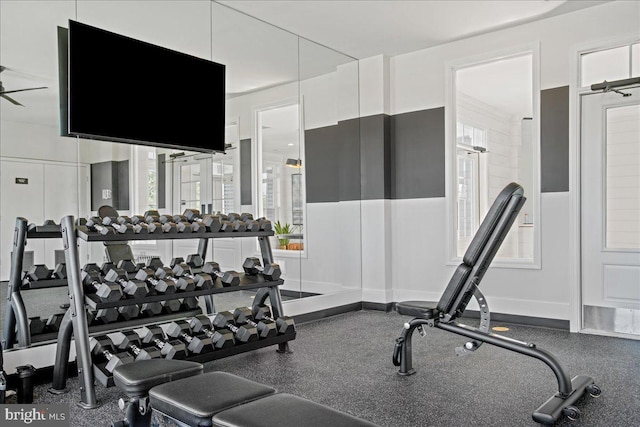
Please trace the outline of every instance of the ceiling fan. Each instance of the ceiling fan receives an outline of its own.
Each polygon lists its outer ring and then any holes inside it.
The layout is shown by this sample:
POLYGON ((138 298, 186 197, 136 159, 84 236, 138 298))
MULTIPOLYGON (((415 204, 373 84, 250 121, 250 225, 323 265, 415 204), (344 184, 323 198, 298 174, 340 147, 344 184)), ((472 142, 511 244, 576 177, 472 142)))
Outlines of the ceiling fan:
MULTIPOLYGON (((21 89, 11 90, 5 90, 5 89, 0 80, 0 97, 7 100, 15 105, 23 106, 23 105, 11 97, 7 95, 7 94, 25 91, 44 89, 47 89, 47 87, 38 87, 21 89)), ((8 68, 0 65, 0 73, 6 70, 12 70, 8 68)))

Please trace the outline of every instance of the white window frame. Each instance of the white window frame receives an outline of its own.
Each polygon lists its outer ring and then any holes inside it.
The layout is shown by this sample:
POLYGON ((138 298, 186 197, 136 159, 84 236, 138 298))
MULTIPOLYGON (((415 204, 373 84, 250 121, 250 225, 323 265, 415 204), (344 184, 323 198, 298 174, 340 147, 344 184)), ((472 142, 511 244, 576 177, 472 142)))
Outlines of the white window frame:
MULTIPOLYGON (((640 39, 636 37, 630 37, 616 42, 606 41, 595 45, 588 48, 578 49, 577 54, 577 67, 576 88, 582 89, 590 91, 590 85, 586 86, 582 86, 583 71, 582 66, 582 57, 585 55, 623 47, 627 47, 629 51, 629 74, 627 78, 633 77, 632 74, 632 45, 640 43, 640 39)), ((592 82, 596 84, 601 82, 592 82)))
MULTIPOLYGON (((261 120, 260 113, 272 109, 294 105, 298 105, 299 131, 299 152, 303 167, 305 166, 304 149, 304 98, 301 96, 299 97, 286 98, 275 102, 257 105, 253 107, 253 139, 255 143, 252 148, 252 161, 256 166, 252 172, 252 179, 255 184, 252 196, 256 212, 261 216, 262 208, 262 186, 263 164, 262 136, 260 130, 262 125, 261 120)), ((308 258, 308 253, 309 239, 305 236, 302 240, 304 246, 304 250, 281 250, 272 244, 272 251, 275 257, 282 258, 308 258)), ((304 230, 307 230, 308 217, 307 212, 306 193, 303 193, 303 216, 304 230)), ((306 174, 302 172, 302 189, 306 188, 306 174)), ((275 222, 276 218, 266 218, 275 222)))
POLYGON ((457 121, 455 77, 457 70, 526 54, 532 54, 532 78, 533 104, 532 109, 534 118, 533 141, 533 188, 527 190, 534 207, 532 211, 534 216, 534 243, 532 259, 516 258, 495 258, 491 267, 504 268, 541 269, 541 226, 542 222, 540 204, 540 43, 536 42, 449 61, 445 63, 445 169, 446 173, 445 190, 447 210, 446 221, 447 219, 446 260, 448 265, 456 265, 461 262, 462 257, 457 256, 457 234, 456 230, 457 218, 456 204, 457 200, 456 194, 457 176, 456 170, 457 148, 456 131, 457 121))

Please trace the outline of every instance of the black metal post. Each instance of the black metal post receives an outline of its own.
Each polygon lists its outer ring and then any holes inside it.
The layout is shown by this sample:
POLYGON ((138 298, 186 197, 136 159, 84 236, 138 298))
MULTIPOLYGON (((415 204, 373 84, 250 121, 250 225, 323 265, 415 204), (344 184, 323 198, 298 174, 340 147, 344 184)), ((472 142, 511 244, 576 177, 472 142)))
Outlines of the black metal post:
MULTIPOLYGON (((200 238, 198 245, 198 253, 201 257, 205 261, 208 247, 209 238, 200 238)), ((212 295, 208 294, 203 296, 205 303, 206 307, 206 311, 209 315, 215 313, 215 307, 212 295)))
POLYGON ((20 291, 21 280, 24 251, 26 243, 27 227, 27 219, 18 216, 15 223, 10 272, 7 294, 7 309, 5 314, 4 337, 4 348, 12 348, 15 343, 17 325, 17 339, 20 347, 26 347, 30 345, 31 341, 26 310, 20 291))
POLYGON ((73 326, 71 312, 70 308, 65 314, 60 325, 57 338, 56 355, 53 371, 53 376, 52 387, 47 390, 53 394, 61 394, 66 392, 66 381, 68 377, 68 365, 71 341, 73 333, 73 326))
POLYGON ((69 312, 71 313, 76 351, 81 397, 80 406, 86 409, 98 408, 93 380, 93 371, 90 353, 88 327, 84 299, 84 293, 80 276, 80 265, 77 247, 77 239, 73 216, 64 216, 61 221, 61 230, 65 253, 70 305, 69 312))
MULTIPOLYGON (((284 315, 281 296, 279 287, 275 286, 269 288, 268 292, 272 310, 272 314, 275 319, 284 315)), ((273 262, 273 256, 271 247, 268 236, 259 236, 258 239, 264 265, 269 264, 273 262)), ((278 352, 282 353, 291 352, 288 342, 278 344, 278 352)))

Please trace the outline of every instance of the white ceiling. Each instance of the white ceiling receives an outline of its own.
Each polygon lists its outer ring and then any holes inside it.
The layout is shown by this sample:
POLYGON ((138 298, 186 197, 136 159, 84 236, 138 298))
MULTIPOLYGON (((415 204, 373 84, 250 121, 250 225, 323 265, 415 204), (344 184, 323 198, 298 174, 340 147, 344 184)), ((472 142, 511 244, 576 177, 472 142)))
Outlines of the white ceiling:
MULTIPOLYGON (((212 18, 209 14, 211 3, 205 0, 176 1, 158 0, 131 0, 118 2, 101 0, 37 0, 33 1, 0 0, 0 64, 15 69, 3 72, 0 77, 7 90, 46 85, 49 89, 15 94, 14 98, 26 106, 16 107, 4 100, 0 100, 0 113, 3 120, 19 121, 57 126, 58 118, 57 57, 56 26, 66 26, 68 18, 74 17, 83 22, 200 57, 212 59, 227 64, 227 90, 232 93, 243 93, 289 82, 327 72, 349 59, 304 40, 299 45, 293 33, 358 58, 363 58, 380 54, 395 55, 526 22, 599 4, 605 1, 404 1, 400 0, 360 1, 240 1, 218 1, 212 18), (300 49, 306 54, 299 67, 296 55, 300 49), (281 31, 265 23, 269 22, 290 32, 281 31), (266 22, 259 22, 247 15, 266 22)), ((173 82, 168 68, 167 81, 169 88, 179 87, 179 82, 173 82)))
POLYGON ((473 0, 450 0, 446 1, 426 0, 302 0, 215 0, 218 2, 356 58, 360 59, 381 54, 393 56, 541 19, 574 11, 607 2, 601 1, 528 0, 524 1, 502 0, 485 1, 473 0))

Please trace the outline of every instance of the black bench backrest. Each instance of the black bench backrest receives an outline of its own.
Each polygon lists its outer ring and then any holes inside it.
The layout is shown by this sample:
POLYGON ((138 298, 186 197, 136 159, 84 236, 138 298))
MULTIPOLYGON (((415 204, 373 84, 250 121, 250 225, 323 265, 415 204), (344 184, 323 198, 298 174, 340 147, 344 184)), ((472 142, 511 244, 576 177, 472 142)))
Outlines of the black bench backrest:
POLYGON ((510 229, 526 199, 523 195, 523 188, 518 183, 510 183, 499 194, 486 215, 463 257, 463 262, 458 266, 437 305, 438 311, 444 315, 446 321, 452 320, 461 315, 472 297, 476 287, 477 287, 510 229))

